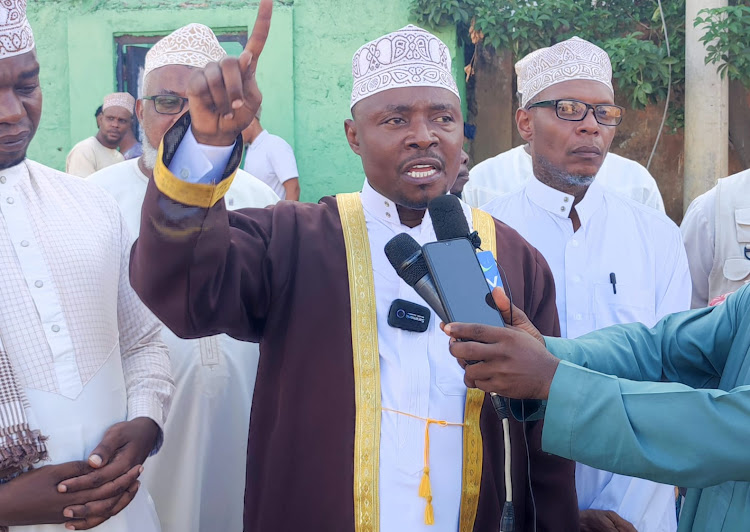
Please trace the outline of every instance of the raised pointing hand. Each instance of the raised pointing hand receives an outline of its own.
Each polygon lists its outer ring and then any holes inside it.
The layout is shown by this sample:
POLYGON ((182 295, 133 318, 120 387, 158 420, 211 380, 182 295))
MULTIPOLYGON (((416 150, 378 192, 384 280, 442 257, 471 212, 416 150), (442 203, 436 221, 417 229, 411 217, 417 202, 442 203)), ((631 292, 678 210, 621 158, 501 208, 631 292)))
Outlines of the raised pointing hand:
POLYGON ((202 144, 220 146, 229 146, 233 144, 242 130, 250 124, 260 106, 262 98, 255 76, 257 63, 269 34, 273 0, 261 0, 253 30, 243 51, 238 58, 226 57, 219 62, 210 63, 203 69, 197 69, 190 78, 187 95, 189 102, 193 133, 197 141, 202 144))

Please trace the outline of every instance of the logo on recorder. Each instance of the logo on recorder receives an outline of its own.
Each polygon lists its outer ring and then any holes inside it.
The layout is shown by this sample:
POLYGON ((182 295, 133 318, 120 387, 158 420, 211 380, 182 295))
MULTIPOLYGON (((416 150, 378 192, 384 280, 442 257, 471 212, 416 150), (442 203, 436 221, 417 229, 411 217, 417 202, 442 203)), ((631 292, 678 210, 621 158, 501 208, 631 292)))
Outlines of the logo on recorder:
POLYGON ((392 327, 414 332, 425 332, 429 326, 430 316, 430 311, 427 307, 401 299, 397 299, 392 304, 389 311, 388 320, 388 324, 392 327))

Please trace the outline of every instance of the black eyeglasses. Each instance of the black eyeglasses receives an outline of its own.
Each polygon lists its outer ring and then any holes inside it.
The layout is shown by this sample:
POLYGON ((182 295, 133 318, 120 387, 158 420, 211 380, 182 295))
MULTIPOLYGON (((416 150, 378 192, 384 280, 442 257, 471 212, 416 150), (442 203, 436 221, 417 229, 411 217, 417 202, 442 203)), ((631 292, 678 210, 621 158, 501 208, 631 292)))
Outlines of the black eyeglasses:
POLYGON ((538 107, 555 107, 556 115, 559 119, 570 121, 583 121, 590 109, 594 111, 594 118, 599 124, 607 126, 616 126, 621 123, 624 111, 624 108, 611 104, 598 104, 594 105, 572 99, 559 99, 536 102, 528 106, 527 109, 538 107))
POLYGON ((151 100, 153 101, 156 112, 160 114, 170 115, 179 114, 184 108, 186 103, 188 102, 188 98, 181 97, 174 95, 158 95, 154 96, 149 96, 141 98, 144 100, 151 100))

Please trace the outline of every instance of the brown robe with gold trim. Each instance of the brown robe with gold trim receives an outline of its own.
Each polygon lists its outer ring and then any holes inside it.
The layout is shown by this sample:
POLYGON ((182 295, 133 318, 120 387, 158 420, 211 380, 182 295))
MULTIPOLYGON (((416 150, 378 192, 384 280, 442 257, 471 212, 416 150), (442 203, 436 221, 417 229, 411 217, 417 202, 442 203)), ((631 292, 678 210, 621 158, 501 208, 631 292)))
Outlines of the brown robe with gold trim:
MULTIPOLYGON (((140 297, 173 332, 187 338, 225 333, 242 340, 261 342, 261 351, 249 435, 245 513, 245 532, 354 531, 353 476, 355 405, 347 262, 340 218, 335 197, 324 197, 318 205, 284 201, 273 207, 227 212, 222 199, 209 209, 180 205, 161 193, 151 179, 144 203, 140 236, 133 249, 130 280, 140 297)), ((533 508, 529 491, 533 487, 538 531, 578 531, 578 516, 573 463, 541 451, 542 422, 527 422, 525 427, 530 455, 530 485, 523 424, 511 419, 513 494, 517 531, 533 530, 533 508)), ((553 277, 543 257, 514 230, 496 220, 497 256, 507 275, 505 286, 511 288, 513 300, 545 335, 559 335, 553 277)), ((497 532, 504 498, 502 428, 487 398, 481 416, 484 456, 480 495, 474 531, 497 532)), ((165 140, 165 162, 168 166, 180 136, 172 129, 165 140)))

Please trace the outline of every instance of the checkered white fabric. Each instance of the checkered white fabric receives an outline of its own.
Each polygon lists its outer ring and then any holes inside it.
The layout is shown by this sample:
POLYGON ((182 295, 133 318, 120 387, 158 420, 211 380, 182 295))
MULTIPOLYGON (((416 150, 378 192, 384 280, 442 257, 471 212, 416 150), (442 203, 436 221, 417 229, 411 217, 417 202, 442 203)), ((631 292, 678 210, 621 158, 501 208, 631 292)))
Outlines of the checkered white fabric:
POLYGON ((59 394, 74 399, 112 354, 121 357, 128 399, 128 419, 145 416, 163 426, 174 389, 167 349, 160 339, 158 321, 141 302, 130 286, 128 270, 130 239, 116 203, 95 185, 27 160, 20 164, 0 171, 0 333, 21 386, 59 394))

